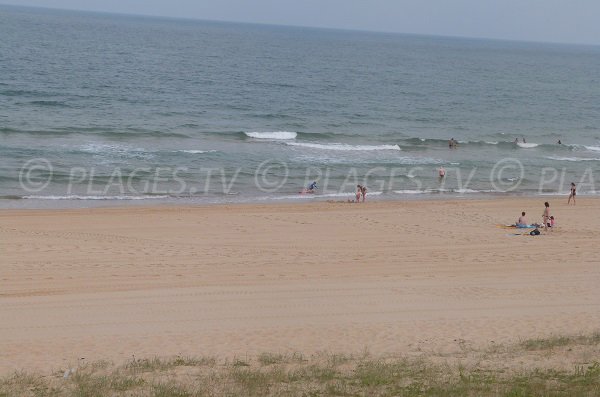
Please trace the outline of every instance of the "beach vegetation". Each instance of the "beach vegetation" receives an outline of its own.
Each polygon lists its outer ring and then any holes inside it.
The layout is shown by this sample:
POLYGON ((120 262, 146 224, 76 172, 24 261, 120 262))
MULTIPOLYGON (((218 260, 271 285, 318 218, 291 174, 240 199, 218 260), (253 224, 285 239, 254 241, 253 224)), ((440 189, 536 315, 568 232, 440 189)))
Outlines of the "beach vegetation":
POLYGON ((222 360, 212 357, 179 356, 168 358, 133 359, 122 365, 103 362, 81 364, 71 372, 57 371, 48 376, 20 371, 0 379, 0 397, 35 397, 39 396, 76 397, 131 396, 142 397, 235 396, 390 396, 415 397, 419 396, 538 397, 588 397, 600 395, 600 358, 597 354, 600 344, 598 333, 585 336, 559 336, 542 339, 523 340, 513 345, 501 346, 496 344, 490 348, 457 349, 456 355, 428 353, 420 356, 399 356, 375 357, 367 353, 355 355, 323 352, 308 356, 298 353, 266 353, 233 360, 222 360))

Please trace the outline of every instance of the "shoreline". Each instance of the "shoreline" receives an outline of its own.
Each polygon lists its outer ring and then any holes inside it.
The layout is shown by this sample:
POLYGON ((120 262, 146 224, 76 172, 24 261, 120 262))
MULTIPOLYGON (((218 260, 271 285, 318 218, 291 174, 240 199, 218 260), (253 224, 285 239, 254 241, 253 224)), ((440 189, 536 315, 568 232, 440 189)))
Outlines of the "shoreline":
MULTIPOLYGON (((287 196, 279 198, 260 198, 236 201, 202 201, 185 197, 168 199, 148 197, 143 199, 131 198, 112 199, 108 198, 34 199, 30 198, 4 199, 0 200, 0 211, 55 210, 84 209, 154 207, 204 207, 236 205, 248 206, 257 205, 284 205, 330 203, 341 203, 354 198, 354 193, 310 196, 303 197, 299 195, 297 197, 287 196), (6 205, 9 203, 16 204, 13 206, 6 205)), ((367 196, 367 203, 390 203, 417 202, 474 201, 526 199, 543 199, 550 200, 562 197, 568 198, 570 192, 552 193, 539 193, 535 194, 526 192, 494 193, 489 192, 447 193, 442 192, 432 193, 409 193, 389 195, 382 195, 379 191, 367 196)), ((600 194, 594 194, 578 193, 577 197, 586 200, 600 200, 600 194)))
POLYGON ((577 206, 566 206, 566 199, 549 201, 559 227, 534 237, 502 226, 513 222, 524 209, 533 223, 542 215, 544 198, 521 198, 488 200, 382 201, 353 204, 326 202, 94 208, 59 210, 0 210, 0 238, 3 289, 0 293, 0 318, 7 319, 0 327, 0 375, 22 369, 47 371, 72 365, 85 356, 87 363, 105 359, 118 363, 137 357, 188 355, 227 358, 271 352, 298 352, 308 355, 321 351, 357 353, 366 348, 376 356, 390 354, 410 355, 425 351, 453 354, 460 351, 459 339, 474 347, 559 335, 591 334, 600 330, 599 253, 595 245, 600 237, 598 199, 578 197, 577 206))
MULTIPOLYGON (((334 207, 349 205, 360 207, 364 206, 377 207, 393 207, 407 205, 431 204, 436 203, 441 205, 448 204, 455 204, 464 202, 477 203, 486 203, 500 201, 512 202, 522 201, 530 202, 535 200, 543 205, 544 201, 558 201, 551 198, 565 198, 565 207, 569 193, 557 195, 544 195, 528 196, 512 195, 508 196, 488 195, 483 197, 470 194, 461 196, 443 197, 425 197, 410 199, 368 199, 365 203, 348 202, 343 200, 329 199, 283 200, 215 203, 176 203, 171 201, 158 203, 154 202, 136 202, 128 205, 121 201, 111 201, 107 200, 98 206, 80 207, 40 208, 0 208, 0 216, 8 214, 23 212, 33 212, 37 213, 52 212, 90 211, 94 212, 106 210, 127 211, 145 210, 149 211, 172 210, 201 210, 231 208, 261 209, 293 207, 297 206, 301 208, 327 206, 334 207)), ((577 201, 600 202, 600 196, 577 194, 577 201)))

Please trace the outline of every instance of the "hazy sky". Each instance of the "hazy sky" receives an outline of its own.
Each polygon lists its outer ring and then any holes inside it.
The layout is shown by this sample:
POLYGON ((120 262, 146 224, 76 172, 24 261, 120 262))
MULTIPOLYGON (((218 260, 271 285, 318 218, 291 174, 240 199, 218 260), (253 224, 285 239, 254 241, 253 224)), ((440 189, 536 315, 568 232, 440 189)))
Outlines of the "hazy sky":
POLYGON ((0 3, 9 4, 124 13, 230 21, 235 21, 396 32, 540 41, 600 44, 600 0, 0 0, 0 3))

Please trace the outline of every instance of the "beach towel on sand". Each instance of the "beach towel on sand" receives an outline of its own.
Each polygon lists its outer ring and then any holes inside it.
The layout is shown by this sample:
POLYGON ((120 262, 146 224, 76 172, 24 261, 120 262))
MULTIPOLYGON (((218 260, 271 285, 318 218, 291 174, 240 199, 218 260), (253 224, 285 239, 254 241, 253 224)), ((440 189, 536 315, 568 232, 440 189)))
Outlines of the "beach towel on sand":
POLYGON ((513 224, 509 225, 496 225, 499 227, 509 229, 532 229, 536 228, 536 225, 518 225, 513 224))

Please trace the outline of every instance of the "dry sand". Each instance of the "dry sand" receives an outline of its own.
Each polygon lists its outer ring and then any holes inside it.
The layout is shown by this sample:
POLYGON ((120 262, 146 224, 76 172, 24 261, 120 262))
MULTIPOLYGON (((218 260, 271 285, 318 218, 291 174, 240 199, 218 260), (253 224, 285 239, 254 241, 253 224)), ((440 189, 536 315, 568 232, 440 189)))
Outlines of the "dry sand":
POLYGON ((266 352, 360 352, 367 348, 373 354, 410 354, 427 351, 451 354, 465 347, 514 342, 529 338, 590 333, 600 329, 600 217, 599 200, 579 199, 576 207, 566 205, 566 198, 551 198, 552 210, 559 228, 541 236, 515 236, 495 225, 514 222, 523 209, 533 222, 540 219, 544 198, 438 201, 213 206, 185 208, 168 207, 39 211, 0 211, 0 375, 19 369, 50 371, 74 365, 83 357, 87 362, 105 359, 118 363, 136 357, 187 355, 245 356, 266 352))

